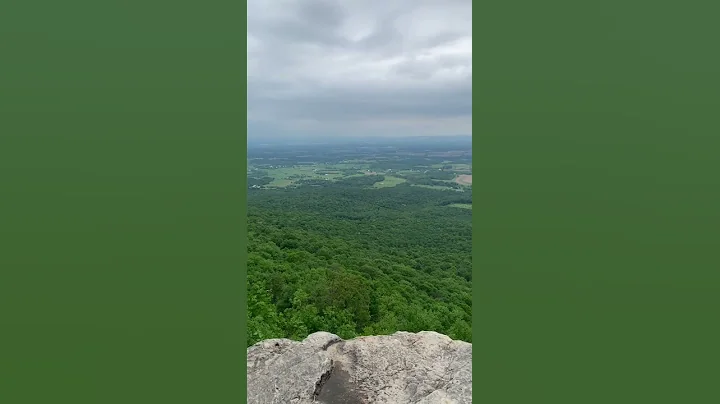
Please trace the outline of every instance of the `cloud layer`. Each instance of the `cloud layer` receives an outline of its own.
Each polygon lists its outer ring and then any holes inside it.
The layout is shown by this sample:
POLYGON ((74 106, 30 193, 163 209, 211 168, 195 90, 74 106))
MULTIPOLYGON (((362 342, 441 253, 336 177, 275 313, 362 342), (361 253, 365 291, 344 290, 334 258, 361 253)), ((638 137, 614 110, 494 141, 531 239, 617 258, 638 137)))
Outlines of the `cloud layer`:
POLYGON ((471 133, 471 93, 472 71, 471 0, 249 0, 247 46, 248 66, 248 127, 251 137, 275 135, 454 135, 471 133))

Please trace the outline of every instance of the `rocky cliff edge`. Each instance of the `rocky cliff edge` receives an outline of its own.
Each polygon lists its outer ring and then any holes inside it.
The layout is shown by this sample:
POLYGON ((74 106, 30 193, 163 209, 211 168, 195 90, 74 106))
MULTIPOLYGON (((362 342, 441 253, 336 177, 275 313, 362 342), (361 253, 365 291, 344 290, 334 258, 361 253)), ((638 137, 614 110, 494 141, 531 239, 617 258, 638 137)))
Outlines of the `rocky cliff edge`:
POLYGON ((280 339, 264 340, 247 349, 247 383, 249 404, 308 404, 312 403, 335 404, 363 404, 367 403, 390 404, 463 404, 472 402, 472 345, 466 342, 455 341, 444 335, 433 332, 408 333, 399 332, 392 335, 359 337, 351 340, 343 340, 336 335, 324 332, 310 334, 303 342, 280 339))

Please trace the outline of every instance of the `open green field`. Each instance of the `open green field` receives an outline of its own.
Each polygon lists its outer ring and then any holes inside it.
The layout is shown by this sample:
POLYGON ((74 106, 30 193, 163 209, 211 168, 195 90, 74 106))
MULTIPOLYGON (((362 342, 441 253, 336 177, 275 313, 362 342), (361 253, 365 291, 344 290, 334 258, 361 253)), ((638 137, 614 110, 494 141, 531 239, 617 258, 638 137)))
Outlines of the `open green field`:
POLYGON ((286 187, 292 184, 292 180, 287 179, 283 178, 276 178, 268 185, 272 187, 286 187))
POLYGON ((342 177, 342 173, 330 167, 322 165, 301 165, 303 166, 282 167, 278 168, 266 169, 268 176, 275 178, 268 186, 271 187, 286 187, 295 183, 295 181, 303 179, 326 179, 333 180, 342 177))
POLYGON ((470 164, 458 163, 453 163, 450 161, 443 161, 445 162, 433 164, 428 166, 428 168, 435 169, 439 169, 445 166, 452 166, 451 170, 456 171, 464 171, 462 172, 468 171, 468 172, 472 170, 472 166, 470 164))
POLYGON ((394 187, 398 185, 406 182, 406 179, 397 177, 389 176, 385 176, 385 177, 384 181, 376 183, 372 186, 375 188, 381 188, 394 187))
MULTIPOLYGON (((361 187, 382 188, 392 188, 404 183, 434 190, 459 190, 457 179, 470 176, 471 160, 466 156, 448 158, 443 153, 423 151, 408 151, 396 146, 380 148, 367 146, 356 148, 318 145, 300 150, 295 146, 284 149, 278 149, 274 154, 264 151, 256 157, 249 157, 248 165, 249 188, 256 189, 269 188, 301 187, 304 183, 317 188, 324 183, 335 183, 341 181, 361 187), (377 182, 371 178, 363 179, 358 177, 380 175, 383 179, 377 182)), ((467 186, 471 183, 459 183, 467 186)))
POLYGON ((429 189, 442 190, 453 190, 453 188, 440 186, 434 185, 428 185, 416 184, 412 184, 412 186, 417 187, 425 188, 429 189))
MULTIPOLYGON (((357 164, 340 163, 338 164, 324 164, 302 165, 285 166, 268 168, 264 167, 260 168, 264 176, 271 177, 272 181, 265 186, 268 188, 282 188, 294 185, 303 180, 323 180, 334 181, 346 178, 359 177, 377 173, 366 168, 360 168, 357 164)), ((436 179, 435 181, 448 184, 448 186, 415 184, 417 178, 427 174, 427 171, 405 169, 396 171, 389 175, 379 172, 386 178, 381 182, 374 183, 373 188, 385 188, 394 187, 400 184, 408 182, 414 186, 438 190, 452 190, 458 178, 470 177, 461 173, 456 179, 436 179)), ((257 169, 250 166, 247 172, 252 172, 257 169)), ((471 186, 464 182, 460 185, 471 186)))

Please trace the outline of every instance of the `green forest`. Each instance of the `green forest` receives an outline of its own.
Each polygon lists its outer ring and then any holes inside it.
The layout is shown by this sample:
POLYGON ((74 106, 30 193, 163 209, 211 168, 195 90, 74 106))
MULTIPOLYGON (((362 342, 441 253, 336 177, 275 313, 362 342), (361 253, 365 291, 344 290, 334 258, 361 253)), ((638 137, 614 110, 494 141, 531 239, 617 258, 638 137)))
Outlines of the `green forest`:
POLYGON ((471 192, 442 191, 403 184, 375 190, 367 187, 380 179, 362 177, 340 181, 308 182, 296 188, 249 190, 248 197, 248 346, 267 338, 287 338, 299 340, 316 331, 328 331, 346 339, 361 335, 391 334, 397 331, 437 331, 453 338, 471 342, 471 282, 471 210, 454 208, 450 205, 471 203, 471 192))

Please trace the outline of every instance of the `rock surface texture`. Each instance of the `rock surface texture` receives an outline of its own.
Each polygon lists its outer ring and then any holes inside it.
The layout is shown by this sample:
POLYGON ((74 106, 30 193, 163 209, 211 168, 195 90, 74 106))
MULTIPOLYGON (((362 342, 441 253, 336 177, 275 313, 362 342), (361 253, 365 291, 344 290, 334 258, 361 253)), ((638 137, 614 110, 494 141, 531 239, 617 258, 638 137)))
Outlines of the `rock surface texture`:
POLYGON ((407 403, 428 404, 442 403, 463 404, 472 402, 472 344, 460 341, 454 341, 444 335, 433 332, 408 333, 399 332, 392 335, 361 337, 346 341, 333 334, 318 331, 300 342, 283 339, 264 340, 247 349, 247 380, 249 404, 305 404, 313 403, 336 404, 360 404, 371 403, 403 404, 407 403))

